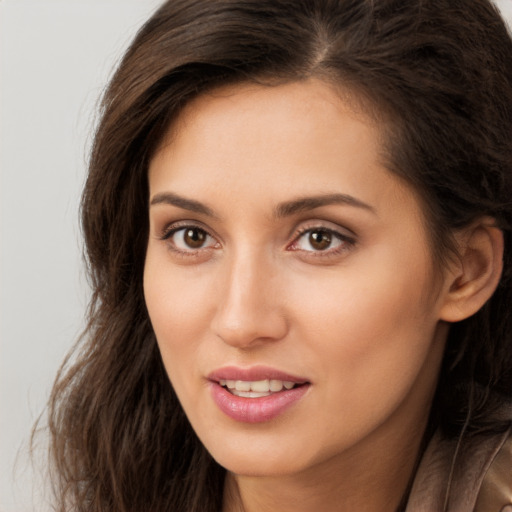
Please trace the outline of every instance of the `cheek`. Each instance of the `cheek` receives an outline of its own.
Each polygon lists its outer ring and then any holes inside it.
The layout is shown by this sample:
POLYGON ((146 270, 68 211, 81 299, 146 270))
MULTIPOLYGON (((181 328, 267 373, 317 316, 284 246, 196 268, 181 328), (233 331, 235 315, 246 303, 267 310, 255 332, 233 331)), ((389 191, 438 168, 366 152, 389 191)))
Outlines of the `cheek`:
POLYGON ((304 282, 302 287, 308 290, 308 294, 294 294, 301 298, 297 305, 298 317, 303 317, 301 337, 309 342, 311 357, 322 354, 320 362, 323 375, 334 375, 341 387, 359 390, 352 397, 358 395, 363 400, 394 384, 405 386, 413 380, 419 371, 431 348, 437 324, 428 260, 419 253, 410 252, 407 257, 395 251, 381 252, 375 257, 369 257, 352 268, 348 266, 336 275, 329 276, 321 282, 304 282))
POLYGON ((422 401, 436 381, 440 350, 433 350, 435 325, 418 315, 418 308, 413 306, 411 301, 404 304, 399 293, 387 293, 387 301, 376 301, 372 295, 356 294, 340 297, 340 311, 336 316, 326 315, 327 311, 322 312, 324 321, 316 322, 321 327, 309 332, 309 359, 315 362, 315 373, 317 384, 323 391, 319 398, 318 410, 324 411, 317 428, 334 441, 339 438, 339 432, 344 432, 344 440, 355 440, 367 434, 377 425, 381 424, 413 396, 418 405, 428 408, 428 404, 422 401))
POLYGON ((147 255, 144 276, 144 294, 149 315, 165 365, 176 359, 173 355, 170 359, 169 354, 182 351, 180 358, 186 360, 187 353, 192 353, 200 339, 197 335, 203 323, 203 318, 208 315, 209 306, 208 301, 207 285, 203 281, 203 286, 195 286, 194 283, 197 279, 188 272, 172 272, 173 267, 161 256, 150 250, 147 255))

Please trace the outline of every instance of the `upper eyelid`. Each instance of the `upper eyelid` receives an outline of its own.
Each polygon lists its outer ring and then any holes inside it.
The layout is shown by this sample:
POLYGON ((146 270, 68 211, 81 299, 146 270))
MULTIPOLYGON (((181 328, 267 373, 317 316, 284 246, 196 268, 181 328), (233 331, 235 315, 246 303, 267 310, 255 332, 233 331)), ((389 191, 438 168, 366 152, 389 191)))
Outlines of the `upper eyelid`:
POLYGON ((292 236, 291 241, 286 245, 286 249, 305 253, 311 256, 329 258, 342 251, 344 252, 354 248, 358 243, 358 237, 354 231, 337 223, 324 220, 316 219, 301 223, 295 230, 292 236), (323 251, 318 251, 302 249, 296 247, 303 236, 314 231, 326 231, 332 233, 333 237, 337 238, 341 243, 343 247, 329 248, 323 251))
POLYGON ((193 220, 181 220, 170 222, 165 224, 162 229, 158 230, 159 237, 163 239, 178 231, 182 229, 189 228, 195 228, 203 230, 206 233, 213 238, 218 239, 220 238, 216 234, 212 233, 212 230, 205 226, 201 222, 193 220))
POLYGON ((302 222, 294 228, 290 236, 294 240, 298 237, 307 232, 317 230, 323 230, 331 232, 345 238, 356 239, 357 237, 356 233, 348 227, 342 226, 337 223, 330 221, 316 219, 314 220, 302 222))
POLYGON ((165 243, 169 250, 171 250, 174 254, 183 258, 189 258, 195 256, 197 256, 205 251, 209 251, 216 248, 219 243, 217 238, 210 234, 208 230, 194 224, 188 223, 184 225, 176 225, 176 223, 168 224, 161 236, 159 236, 159 240, 165 243), (215 242, 215 243, 196 248, 191 247, 187 249, 181 248, 170 238, 181 230, 185 230, 188 228, 200 229, 205 232, 210 239, 215 242))
POLYGON ((348 235, 334 229, 321 227, 312 228, 308 228, 302 231, 298 232, 296 236, 293 239, 291 243, 288 247, 295 245, 304 235, 311 232, 320 231, 325 231, 333 234, 333 236, 341 241, 353 244, 355 244, 356 241, 354 236, 348 235))

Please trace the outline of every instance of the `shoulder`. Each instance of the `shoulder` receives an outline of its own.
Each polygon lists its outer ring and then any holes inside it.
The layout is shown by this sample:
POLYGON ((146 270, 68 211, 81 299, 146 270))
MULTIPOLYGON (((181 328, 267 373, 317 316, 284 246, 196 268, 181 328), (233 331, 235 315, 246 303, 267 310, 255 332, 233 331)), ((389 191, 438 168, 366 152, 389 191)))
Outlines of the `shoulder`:
POLYGON ((508 435, 490 463, 483 480, 478 495, 475 510, 475 512, 512 512, 512 435, 508 435))
POLYGON ((512 512, 512 428, 502 434, 474 436, 462 441, 455 439, 445 439, 438 432, 429 444, 420 463, 412 488, 407 507, 405 512, 512 512))

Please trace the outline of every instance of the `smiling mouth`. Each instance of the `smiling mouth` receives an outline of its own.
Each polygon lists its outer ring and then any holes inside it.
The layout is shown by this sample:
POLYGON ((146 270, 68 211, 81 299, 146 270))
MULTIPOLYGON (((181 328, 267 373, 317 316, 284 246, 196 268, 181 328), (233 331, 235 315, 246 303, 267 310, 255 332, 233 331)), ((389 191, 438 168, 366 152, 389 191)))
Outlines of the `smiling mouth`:
POLYGON ((303 385, 299 383, 274 379, 267 379, 256 381, 230 380, 221 379, 218 384, 227 390, 227 391, 236 396, 247 398, 258 398, 267 396, 284 391, 288 391, 296 387, 303 385))

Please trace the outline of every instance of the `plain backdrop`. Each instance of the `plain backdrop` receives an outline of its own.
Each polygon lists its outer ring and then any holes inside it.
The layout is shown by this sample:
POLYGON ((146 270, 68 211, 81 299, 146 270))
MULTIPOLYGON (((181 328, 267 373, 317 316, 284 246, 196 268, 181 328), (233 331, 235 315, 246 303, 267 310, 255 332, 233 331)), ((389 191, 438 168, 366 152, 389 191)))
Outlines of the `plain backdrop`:
MULTIPOLYGON (((157 6, 161 0, 1 0, 0 5, 0 92, 1 131, 0 162, 1 279, 0 284, 1 316, 0 375, 0 512, 49 511, 42 492, 42 484, 33 470, 28 455, 30 429, 45 405, 53 379, 62 360, 81 330, 88 290, 81 268, 81 245, 78 224, 78 204, 98 99, 116 63, 139 27, 157 6)), ((40 457, 40 464, 44 471, 44 458, 40 457)))
MULTIPOLYGON (((1 170, 0 193, 1 248, 0 301, 0 512, 48 511, 39 472, 44 469, 44 452, 37 458, 35 471, 28 456, 28 444, 32 425, 44 408, 54 376, 64 356, 80 332, 89 291, 81 269, 81 245, 78 224, 78 205, 98 99, 116 63, 139 26, 159 4, 161 0, 0 0, 0 162, 1 170)), ((506 18, 512 21, 512 0, 497 0, 506 18)))

